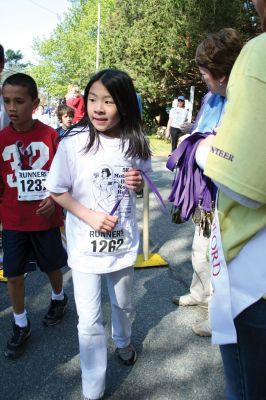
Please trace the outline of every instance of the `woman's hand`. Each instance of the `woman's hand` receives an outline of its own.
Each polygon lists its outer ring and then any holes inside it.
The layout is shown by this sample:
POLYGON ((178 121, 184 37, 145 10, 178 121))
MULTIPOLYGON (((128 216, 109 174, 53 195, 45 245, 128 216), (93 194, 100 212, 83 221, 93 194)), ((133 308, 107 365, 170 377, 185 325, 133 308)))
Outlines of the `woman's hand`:
POLYGON ((133 169, 129 169, 125 174, 125 187, 126 187, 131 190, 133 190, 137 192, 141 190, 143 188, 144 184, 143 178, 139 170, 133 169))
POLYGON ((54 213, 55 209, 55 204, 51 197, 48 197, 46 198, 40 202, 38 210, 36 212, 37 215, 44 217, 49 217, 54 213))

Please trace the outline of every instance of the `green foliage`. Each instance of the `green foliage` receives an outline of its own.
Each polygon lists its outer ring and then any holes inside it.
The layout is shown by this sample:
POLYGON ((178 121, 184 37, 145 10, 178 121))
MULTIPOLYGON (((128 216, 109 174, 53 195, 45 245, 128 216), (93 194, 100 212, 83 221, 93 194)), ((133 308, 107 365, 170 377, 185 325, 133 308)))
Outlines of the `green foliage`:
MULTIPOLYGON (((40 58, 40 63, 29 70, 31 74, 36 80, 39 86, 45 88, 52 96, 61 97, 66 94, 68 85, 72 84, 76 84, 83 88, 87 83, 90 76, 95 72, 97 28, 97 0, 74 2, 69 12, 58 25, 49 39, 45 40, 35 39, 34 44, 34 50, 40 58)), ((103 26, 107 15, 112 9, 114 0, 107 0, 102 4, 101 11, 101 18, 103 26)))
MULTIPOLYGON (((167 118, 165 111, 166 105, 171 103, 173 97, 181 93, 188 97, 190 85, 196 86, 196 96, 200 97, 207 90, 201 81, 194 61, 195 51, 198 44, 206 34, 224 27, 232 27, 238 29, 246 39, 253 35, 257 27, 250 1, 236 0, 126 0, 101 0, 100 68, 109 67, 116 67, 127 71, 133 77, 136 88, 141 94, 144 105, 144 117, 147 127, 152 130, 155 115, 159 114, 167 118)), ((95 73, 97 28, 97 12, 98 0, 74 0, 69 12, 61 21, 49 39, 45 40, 35 39, 34 49, 40 58, 40 64, 30 69, 30 73, 36 78, 38 85, 44 87, 53 96, 65 96, 68 84, 77 84, 84 88, 91 74, 95 73)))
POLYGON ((15 51, 11 49, 7 49, 5 53, 5 64, 6 68, 14 71, 20 71, 27 67, 30 64, 25 64, 21 62, 23 58, 23 55, 20 50, 15 51))
POLYGON ((247 24, 247 14, 243 11, 243 0, 230 0, 226 1, 208 0, 147 0, 143 2, 139 0, 131 0, 126 2, 122 0, 117 0, 115 12, 110 18, 108 28, 109 35, 105 38, 104 64, 118 67, 126 70, 134 77, 138 89, 148 102, 160 105, 170 101, 176 94, 181 92, 188 96, 189 85, 194 84, 200 85, 198 73, 194 63, 194 56, 197 45, 206 33, 218 30, 223 27, 235 27, 246 34, 246 28, 252 24, 247 24))

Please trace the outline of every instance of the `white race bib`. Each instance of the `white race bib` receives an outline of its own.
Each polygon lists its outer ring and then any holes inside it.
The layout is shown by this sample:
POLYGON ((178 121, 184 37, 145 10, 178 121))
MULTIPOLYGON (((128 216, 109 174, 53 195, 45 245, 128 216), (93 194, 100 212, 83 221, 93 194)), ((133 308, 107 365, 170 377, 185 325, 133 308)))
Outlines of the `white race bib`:
POLYGON ((17 170, 16 173, 17 182, 18 198, 19 201, 28 201, 41 200, 49 196, 45 186, 46 179, 48 175, 48 171, 39 169, 35 169, 33 170, 17 170))
POLYGON ((127 237, 125 237, 124 230, 122 228, 118 230, 114 230, 109 233, 104 233, 98 232, 93 230, 89 231, 89 235, 88 248, 87 252, 97 255, 105 255, 115 253, 119 253, 126 252, 129 248, 129 241, 127 237))

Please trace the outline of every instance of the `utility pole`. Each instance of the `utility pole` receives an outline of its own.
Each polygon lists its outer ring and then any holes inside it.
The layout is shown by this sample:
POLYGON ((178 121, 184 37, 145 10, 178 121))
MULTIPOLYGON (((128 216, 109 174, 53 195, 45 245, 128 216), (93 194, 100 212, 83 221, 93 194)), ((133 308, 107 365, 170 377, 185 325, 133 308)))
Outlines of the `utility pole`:
POLYGON ((100 47, 100 18, 101 14, 100 7, 100 0, 98 2, 98 15, 97 32, 97 40, 96 57, 96 71, 100 70, 99 69, 99 65, 100 47))

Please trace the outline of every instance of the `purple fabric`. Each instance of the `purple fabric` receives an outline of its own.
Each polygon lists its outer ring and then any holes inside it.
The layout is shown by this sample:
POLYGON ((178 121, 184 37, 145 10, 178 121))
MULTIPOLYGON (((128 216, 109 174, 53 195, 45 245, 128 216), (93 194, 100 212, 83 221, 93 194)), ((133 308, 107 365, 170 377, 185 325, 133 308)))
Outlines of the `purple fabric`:
POLYGON ((166 166, 172 171, 176 168, 177 170, 175 178, 172 184, 172 190, 167 200, 179 209, 181 218, 185 221, 189 219, 194 210, 198 205, 200 200, 202 209, 206 211, 212 211, 212 203, 215 199, 217 189, 210 179, 204 175, 202 170, 198 166, 195 160, 195 153, 200 140, 206 137, 210 133, 194 133, 194 134, 186 138, 171 155, 168 160, 166 166))
MULTIPOLYGON (((162 211, 165 213, 167 213, 167 209, 165 204, 159 192, 154 184, 147 174, 143 171, 141 170, 138 171, 142 174, 142 176, 148 185, 150 189, 154 194, 156 198, 161 204, 162 211)), ((129 192, 129 189, 125 188, 120 199, 118 200, 113 208, 110 213, 110 215, 114 215, 115 212, 119 206, 123 197, 125 196, 125 194, 129 192)))

